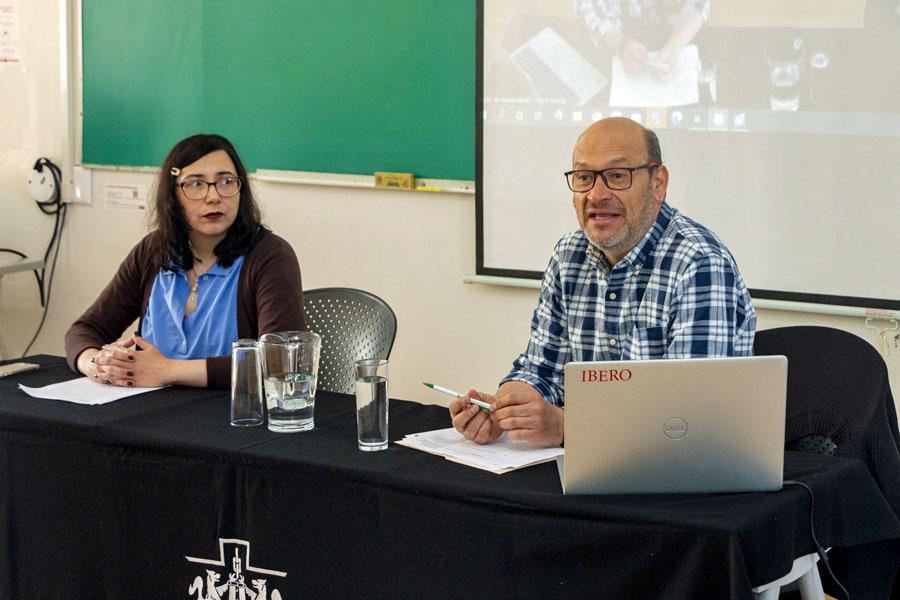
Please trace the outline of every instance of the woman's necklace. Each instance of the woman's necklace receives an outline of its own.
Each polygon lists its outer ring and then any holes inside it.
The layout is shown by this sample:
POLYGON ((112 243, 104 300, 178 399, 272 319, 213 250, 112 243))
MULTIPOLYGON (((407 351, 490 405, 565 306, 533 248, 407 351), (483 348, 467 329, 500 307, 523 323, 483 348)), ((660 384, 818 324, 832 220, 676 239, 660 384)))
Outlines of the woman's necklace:
MULTIPOLYGON (((193 266, 185 272, 191 289, 185 307, 185 316, 197 310, 199 287, 199 276, 193 266)), ((195 255, 195 261, 199 263, 205 274, 209 267, 203 268, 206 264, 212 265, 215 261, 214 254, 210 262, 206 262, 196 257, 196 253, 193 248, 193 245, 189 243, 193 254, 195 255)))
POLYGON ((191 293, 190 295, 196 300, 198 289, 199 291, 199 279, 192 268, 188 271, 189 277, 189 282, 191 285, 190 291, 191 293))
POLYGON ((192 267, 186 272, 190 288, 190 293, 186 302, 186 314, 188 314, 196 309, 199 289, 199 278, 194 271, 192 267))

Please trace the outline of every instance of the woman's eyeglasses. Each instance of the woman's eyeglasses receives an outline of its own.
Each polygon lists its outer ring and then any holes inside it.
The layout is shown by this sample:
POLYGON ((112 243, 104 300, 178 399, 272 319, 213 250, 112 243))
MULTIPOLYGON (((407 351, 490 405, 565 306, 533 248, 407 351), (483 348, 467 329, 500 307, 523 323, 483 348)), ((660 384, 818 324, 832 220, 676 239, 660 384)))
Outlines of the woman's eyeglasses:
POLYGON ((207 196, 210 186, 214 185, 217 192, 220 197, 231 197, 237 194, 241 188, 241 179, 236 176, 226 176, 214 182, 210 182, 196 179, 183 182, 178 184, 187 199, 198 200, 203 199, 207 196))

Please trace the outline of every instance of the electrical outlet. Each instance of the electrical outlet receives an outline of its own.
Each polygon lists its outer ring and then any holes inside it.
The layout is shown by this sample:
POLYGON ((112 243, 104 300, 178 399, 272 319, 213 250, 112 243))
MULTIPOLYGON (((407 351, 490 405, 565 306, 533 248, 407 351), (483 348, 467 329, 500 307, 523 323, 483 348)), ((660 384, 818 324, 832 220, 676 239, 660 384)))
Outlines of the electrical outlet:
POLYGON ((55 196, 57 188, 53 175, 49 167, 45 167, 40 171, 34 169, 29 173, 28 184, 29 193, 36 202, 48 202, 55 196))
POLYGON ((65 201, 87 205, 92 205, 92 170, 79 166, 74 166, 73 171, 73 180, 72 193, 70 198, 64 198, 65 201))

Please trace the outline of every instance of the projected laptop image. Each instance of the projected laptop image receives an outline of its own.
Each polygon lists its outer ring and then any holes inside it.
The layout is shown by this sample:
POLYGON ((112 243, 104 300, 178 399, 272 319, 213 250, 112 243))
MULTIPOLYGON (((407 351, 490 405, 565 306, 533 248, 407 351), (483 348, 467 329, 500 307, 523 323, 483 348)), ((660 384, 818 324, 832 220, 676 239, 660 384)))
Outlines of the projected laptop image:
POLYGON ((608 78, 599 71, 553 29, 545 28, 509 55, 528 80, 535 95, 541 97, 566 98, 570 105, 581 106, 602 90, 608 84, 608 78))
POLYGON ((565 365, 565 455, 557 459, 564 494, 686 493, 772 491, 782 488, 787 375, 787 359, 781 356, 595 362, 575 362, 565 365))

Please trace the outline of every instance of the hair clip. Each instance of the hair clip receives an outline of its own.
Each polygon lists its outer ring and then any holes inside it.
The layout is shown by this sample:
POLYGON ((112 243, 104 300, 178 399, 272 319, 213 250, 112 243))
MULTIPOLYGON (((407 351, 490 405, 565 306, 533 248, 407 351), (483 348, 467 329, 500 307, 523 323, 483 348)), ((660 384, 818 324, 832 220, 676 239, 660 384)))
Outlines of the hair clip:
POLYGON ((172 167, 170 171, 171 175, 176 176, 176 177, 180 175, 181 171, 180 168, 174 167, 172 167))

